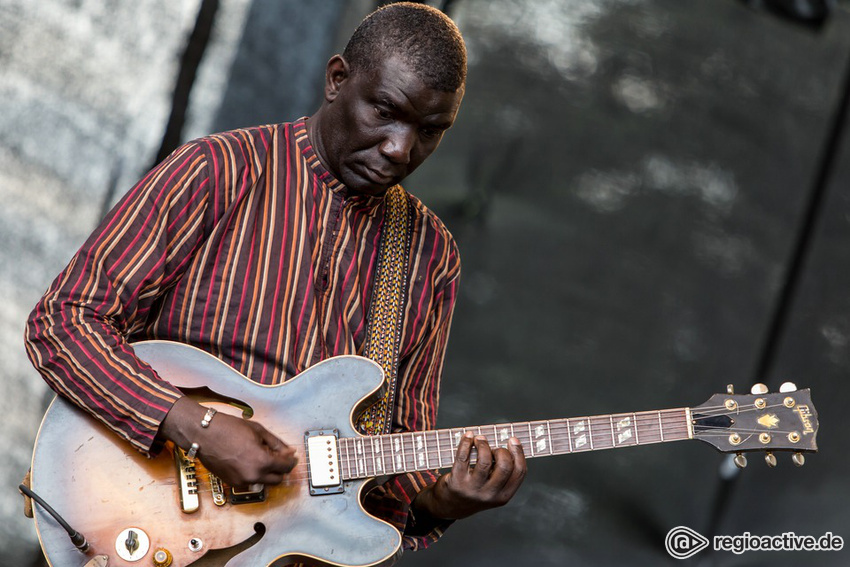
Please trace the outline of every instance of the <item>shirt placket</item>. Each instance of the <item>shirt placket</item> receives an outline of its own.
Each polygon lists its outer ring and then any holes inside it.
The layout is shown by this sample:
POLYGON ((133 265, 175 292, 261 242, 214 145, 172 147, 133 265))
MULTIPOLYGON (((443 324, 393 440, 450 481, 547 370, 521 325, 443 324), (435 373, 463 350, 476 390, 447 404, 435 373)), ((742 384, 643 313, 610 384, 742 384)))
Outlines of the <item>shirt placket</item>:
POLYGON ((328 217, 329 223, 323 232, 322 251, 319 274, 316 284, 316 295, 319 305, 319 315, 322 322, 318 329, 318 339, 320 343, 320 348, 314 350, 312 365, 331 356, 327 346, 326 339, 328 330, 324 325, 325 321, 332 322, 332 318, 328 317, 328 312, 332 307, 329 303, 330 282, 332 275, 332 265, 340 253, 336 249, 337 236, 340 230, 342 217, 346 201, 345 195, 341 192, 332 192, 330 210, 328 217))

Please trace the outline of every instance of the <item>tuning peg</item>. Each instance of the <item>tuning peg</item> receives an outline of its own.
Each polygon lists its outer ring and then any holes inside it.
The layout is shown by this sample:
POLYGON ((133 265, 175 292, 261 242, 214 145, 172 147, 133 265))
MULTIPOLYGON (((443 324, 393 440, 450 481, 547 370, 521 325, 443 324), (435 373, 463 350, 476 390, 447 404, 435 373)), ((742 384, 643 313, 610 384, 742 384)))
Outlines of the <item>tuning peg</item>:
POLYGON ((734 459, 734 462, 737 467, 741 469, 745 468, 747 465, 747 460, 746 456, 742 453, 737 453, 734 459))
POLYGON ((767 452, 765 456, 765 461, 767 465, 768 466, 772 468, 777 466, 777 460, 774 454, 770 452, 767 452))
POLYGON ((792 382, 788 381, 781 384, 780 389, 779 387, 779 392, 784 393, 788 393, 797 391, 796 385, 792 382))
POLYGON ((768 388, 765 384, 761 383, 757 383, 752 386, 751 390, 751 394, 756 395, 760 395, 768 393, 768 388))
POLYGON ((727 394, 732 395, 734 395, 734 385, 732 384, 727 384, 726 388, 727 394))
POLYGON ((799 452, 793 454, 792 459, 793 463, 798 467, 802 467, 805 463, 805 458, 803 454, 799 452))

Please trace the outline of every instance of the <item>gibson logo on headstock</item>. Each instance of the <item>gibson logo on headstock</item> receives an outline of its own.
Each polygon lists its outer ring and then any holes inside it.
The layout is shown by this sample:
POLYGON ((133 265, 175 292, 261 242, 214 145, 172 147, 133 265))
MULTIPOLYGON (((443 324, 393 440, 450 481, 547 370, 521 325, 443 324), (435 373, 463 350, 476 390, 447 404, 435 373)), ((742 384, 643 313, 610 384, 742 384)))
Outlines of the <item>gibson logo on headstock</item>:
POLYGON ((799 417, 804 428, 804 434, 808 434, 814 432, 813 426, 811 420, 812 415, 808 405, 799 405, 793 410, 799 417))

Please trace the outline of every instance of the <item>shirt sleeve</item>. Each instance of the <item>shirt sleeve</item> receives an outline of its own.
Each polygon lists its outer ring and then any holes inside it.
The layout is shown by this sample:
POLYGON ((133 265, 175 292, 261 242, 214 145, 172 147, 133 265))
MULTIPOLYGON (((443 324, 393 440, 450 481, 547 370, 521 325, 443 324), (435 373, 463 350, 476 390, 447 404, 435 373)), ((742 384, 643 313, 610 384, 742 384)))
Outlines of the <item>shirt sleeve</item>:
MULTIPOLYGON (((393 433, 401 432, 434 429, 436 422, 442 368, 458 289, 460 270, 460 258, 455 244, 449 235, 446 245, 445 255, 440 264, 439 276, 440 284, 431 296, 418 298, 420 302, 408 307, 406 315, 411 316, 417 311, 428 313, 428 323, 423 336, 411 351, 406 353, 399 366, 397 401, 393 416, 393 433)), ((368 511, 392 523, 403 535, 403 550, 424 549, 437 540, 453 521, 449 520, 440 523, 424 535, 411 535, 408 522, 410 504, 420 490, 436 481, 440 473, 436 471, 421 471, 399 475, 370 491, 364 503, 368 511)))
POLYGON ((204 148, 197 142, 181 147, 144 177, 110 212, 48 289, 28 318, 25 335, 26 347, 31 361, 52 389, 96 418, 143 453, 151 454, 157 451, 156 435, 162 420, 181 394, 174 386, 160 378, 150 367, 135 356, 127 338, 143 329, 147 314, 155 307, 157 297, 178 281, 197 247, 203 241, 210 195, 204 148))

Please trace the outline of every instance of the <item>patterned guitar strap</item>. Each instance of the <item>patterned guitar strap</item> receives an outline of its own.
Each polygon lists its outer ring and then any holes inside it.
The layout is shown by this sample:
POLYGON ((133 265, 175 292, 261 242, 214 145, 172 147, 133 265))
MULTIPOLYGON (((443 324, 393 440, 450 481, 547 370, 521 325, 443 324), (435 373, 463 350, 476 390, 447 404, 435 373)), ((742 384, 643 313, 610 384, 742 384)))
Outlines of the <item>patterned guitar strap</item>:
POLYGON ((412 220, 407 193, 399 185, 388 189, 385 200, 386 207, 375 280, 369 310, 367 334, 364 355, 377 363, 383 368, 386 378, 381 397, 364 411, 358 420, 357 426, 362 433, 372 435, 391 432, 392 416, 395 401, 403 314, 406 303, 409 260, 409 245, 412 220))

